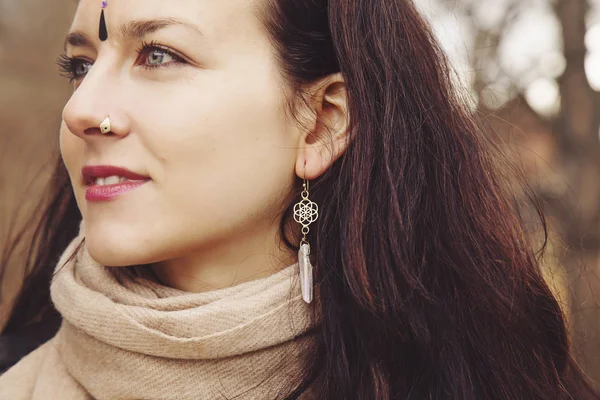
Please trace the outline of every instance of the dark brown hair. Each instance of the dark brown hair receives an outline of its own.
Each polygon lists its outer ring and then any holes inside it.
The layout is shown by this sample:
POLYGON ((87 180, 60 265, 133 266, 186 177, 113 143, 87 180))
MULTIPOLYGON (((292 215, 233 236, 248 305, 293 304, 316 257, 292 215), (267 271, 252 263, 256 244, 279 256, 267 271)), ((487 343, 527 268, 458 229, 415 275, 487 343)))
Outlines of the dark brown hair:
MULTIPOLYGON (((542 277, 538 260, 525 232, 522 218, 495 162, 494 150, 453 86, 450 67, 427 25, 409 0, 266 0, 260 14, 276 48, 283 75, 300 99, 306 86, 330 74, 342 72, 348 93, 351 144, 326 173, 311 183, 311 199, 319 205, 320 215, 310 232, 322 318, 317 334, 318 349, 306 370, 303 383, 289 398, 295 398, 309 385, 315 399, 375 399, 379 400, 468 399, 529 400, 598 399, 571 355, 565 320, 559 304, 542 277)), ((53 261, 76 231, 76 205, 69 185, 63 184, 42 224, 35 259, 21 298, 28 300, 47 283, 53 261)), ((20 311, 27 301, 20 301, 7 328, 15 331, 33 314, 20 311)), ((298 248, 285 235, 285 222, 291 215, 291 204, 281 222, 281 233, 290 249, 298 248)), ((35 307, 49 301, 46 296, 35 307)))

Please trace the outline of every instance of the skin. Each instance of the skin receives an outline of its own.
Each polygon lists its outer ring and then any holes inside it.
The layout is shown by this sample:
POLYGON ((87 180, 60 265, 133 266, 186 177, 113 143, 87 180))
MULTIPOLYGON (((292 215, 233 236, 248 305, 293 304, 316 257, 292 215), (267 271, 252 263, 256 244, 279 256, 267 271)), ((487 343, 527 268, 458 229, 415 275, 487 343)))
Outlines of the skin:
MULTIPOLYGON (((303 122, 301 127, 285 110, 285 99, 290 93, 278 69, 273 48, 258 19, 256 5, 246 0, 213 1, 209 0, 134 0, 110 2, 105 12, 110 38, 102 43, 98 38, 99 0, 81 0, 69 33, 83 33, 89 43, 66 43, 66 55, 81 59, 82 76, 76 79, 74 92, 64 109, 60 137, 61 150, 84 222, 87 247, 92 257, 100 263, 109 266, 147 265, 164 285, 195 292, 217 289, 267 276, 297 261, 297 256, 281 245, 278 227, 286 197, 294 188, 296 175, 310 181, 321 175, 344 151, 347 144, 348 121, 345 86, 340 74, 328 76, 310 86, 311 100, 296 110, 303 122), (151 178, 149 183, 108 202, 90 202, 85 199, 86 184, 81 179, 81 168, 90 165, 112 165, 126 168, 151 178), (159 18, 176 19, 192 26, 170 24, 139 38, 122 36, 120 26, 131 27, 134 20, 151 20, 159 18), (184 64, 160 49, 138 53, 143 44, 153 41, 183 57, 184 64), (107 135, 100 134, 99 125, 109 113, 113 130, 107 135)), ((300 225, 292 221, 291 232, 300 232, 300 225)))

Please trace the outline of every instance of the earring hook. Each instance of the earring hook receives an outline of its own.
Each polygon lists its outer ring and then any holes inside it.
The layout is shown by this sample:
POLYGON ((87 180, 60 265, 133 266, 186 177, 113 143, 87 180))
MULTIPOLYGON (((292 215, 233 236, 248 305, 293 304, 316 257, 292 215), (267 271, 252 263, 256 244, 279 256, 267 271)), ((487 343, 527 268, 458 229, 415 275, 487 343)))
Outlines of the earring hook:
POLYGON ((309 191, 309 183, 306 179, 306 160, 303 167, 303 171, 304 177, 303 176, 305 190, 309 191))

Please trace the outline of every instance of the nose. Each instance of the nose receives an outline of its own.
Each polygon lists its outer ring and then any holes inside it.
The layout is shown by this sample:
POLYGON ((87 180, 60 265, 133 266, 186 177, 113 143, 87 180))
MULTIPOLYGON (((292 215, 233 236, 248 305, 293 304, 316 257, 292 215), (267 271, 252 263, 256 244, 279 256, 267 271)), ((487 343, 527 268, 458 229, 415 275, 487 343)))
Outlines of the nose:
POLYGON ((94 141, 106 136, 122 138, 129 134, 129 125, 124 110, 119 103, 119 85, 108 73, 104 73, 100 70, 92 68, 84 78, 65 106, 63 112, 63 119, 66 126, 71 133, 87 141, 94 141))

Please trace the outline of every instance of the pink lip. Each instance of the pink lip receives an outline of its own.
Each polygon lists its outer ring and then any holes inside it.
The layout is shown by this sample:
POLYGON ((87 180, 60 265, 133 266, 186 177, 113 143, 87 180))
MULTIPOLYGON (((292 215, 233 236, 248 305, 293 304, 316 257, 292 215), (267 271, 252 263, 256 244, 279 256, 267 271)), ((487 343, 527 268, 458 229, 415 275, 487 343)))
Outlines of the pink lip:
POLYGON ((114 199, 120 195, 135 189, 145 184, 150 181, 149 177, 135 173, 124 168, 109 166, 87 166, 82 169, 82 177, 87 186, 85 194, 86 201, 106 201, 114 199), (101 186, 94 184, 96 178, 105 178, 111 176, 117 176, 126 178, 128 180, 114 184, 101 186))
POLYGON ((147 183, 148 179, 143 181, 126 181, 119 183, 110 185, 102 186, 96 185, 94 184, 86 188, 85 195, 86 200, 91 201, 107 201, 113 199, 122 194, 137 188, 147 183))

